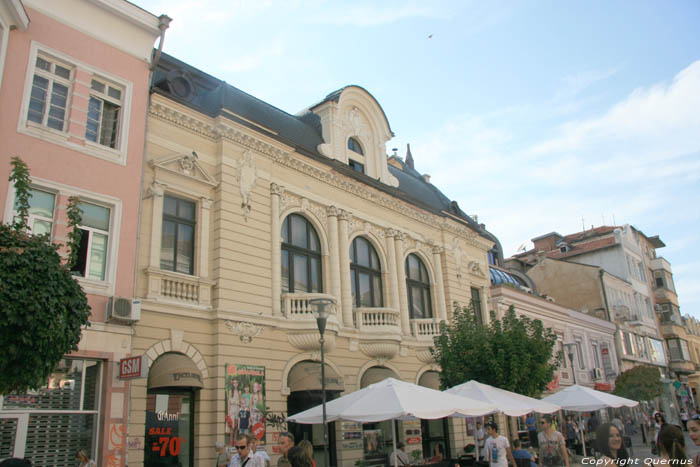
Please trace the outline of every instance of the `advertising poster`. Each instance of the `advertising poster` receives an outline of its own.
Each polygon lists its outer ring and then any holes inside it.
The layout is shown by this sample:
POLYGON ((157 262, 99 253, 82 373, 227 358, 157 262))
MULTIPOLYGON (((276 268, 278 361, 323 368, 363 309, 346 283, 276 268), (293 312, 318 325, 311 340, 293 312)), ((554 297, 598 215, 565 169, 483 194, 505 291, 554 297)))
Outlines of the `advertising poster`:
POLYGON ((266 406, 265 391, 265 366, 234 364, 226 364, 226 381, 225 385, 226 391, 226 428, 229 444, 233 445, 238 434, 247 434, 259 440, 261 444, 265 444, 265 428, 264 415, 266 406))

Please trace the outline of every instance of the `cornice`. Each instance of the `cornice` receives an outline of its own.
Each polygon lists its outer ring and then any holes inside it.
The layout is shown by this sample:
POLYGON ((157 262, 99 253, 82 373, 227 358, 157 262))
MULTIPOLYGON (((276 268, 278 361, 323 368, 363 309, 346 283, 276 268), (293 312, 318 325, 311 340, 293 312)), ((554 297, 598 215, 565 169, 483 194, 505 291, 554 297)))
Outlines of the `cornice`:
POLYGON ((444 218, 427 212, 406 202, 367 187, 357 182, 338 175, 325 168, 323 169, 310 164, 294 154, 255 137, 246 132, 231 126, 221 119, 217 119, 215 123, 209 123, 164 103, 153 100, 148 113, 153 117, 188 130, 200 136, 213 140, 225 139, 255 151, 282 165, 382 207, 399 213, 407 217, 433 227, 437 227, 459 237, 472 246, 482 249, 490 249, 491 243, 485 239, 480 238, 475 231, 444 218))

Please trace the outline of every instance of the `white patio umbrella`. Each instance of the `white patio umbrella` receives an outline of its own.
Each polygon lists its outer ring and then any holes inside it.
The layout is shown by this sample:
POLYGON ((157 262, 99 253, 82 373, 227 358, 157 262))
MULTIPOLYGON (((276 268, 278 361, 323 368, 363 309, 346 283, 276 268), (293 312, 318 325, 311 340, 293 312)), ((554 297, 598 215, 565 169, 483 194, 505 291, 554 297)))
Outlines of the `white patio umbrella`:
MULTIPOLYGON (((332 421, 340 419, 365 423, 389 420, 434 419, 457 415, 466 416, 480 416, 495 412, 499 409, 492 404, 446 393, 391 378, 379 382, 326 403, 327 421, 332 421)), ((305 424, 323 423, 322 406, 320 405, 288 417, 286 421, 305 424)), ((396 452, 396 436, 394 423, 393 433, 394 455, 396 452)))
POLYGON ((640 404, 639 402, 610 394, 579 385, 573 385, 542 399, 541 401, 559 405, 562 409, 581 412, 594 411, 604 408, 634 407, 640 404))
POLYGON ((547 402, 495 387, 473 380, 467 382, 446 390, 445 393, 468 397, 480 401, 496 405, 499 411, 509 416, 521 416, 531 412, 546 413, 552 413, 562 409, 559 405, 547 402))
MULTIPOLYGON (((592 389, 584 386, 576 385, 572 385, 556 393, 542 399, 542 401, 560 405, 565 410, 581 412, 594 411, 604 408, 634 407, 640 404, 639 402, 592 389)), ((584 438, 583 447, 584 457, 586 454, 586 444, 584 438)))

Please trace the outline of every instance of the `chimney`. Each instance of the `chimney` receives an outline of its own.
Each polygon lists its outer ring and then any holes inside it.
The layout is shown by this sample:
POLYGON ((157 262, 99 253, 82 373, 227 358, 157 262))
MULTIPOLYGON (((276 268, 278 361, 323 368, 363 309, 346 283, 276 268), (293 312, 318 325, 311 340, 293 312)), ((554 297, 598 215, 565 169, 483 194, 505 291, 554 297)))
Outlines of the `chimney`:
POLYGON ((392 152, 393 152, 392 156, 396 158, 397 156, 398 158, 398 148, 392 148, 392 152))
POLYGON ((414 170, 414 162, 413 157, 411 153, 410 146, 410 144, 407 144, 407 149, 405 161, 408 167, 409 167, 414 170))
POLYGON ((430 178, 432 177, 428 174, 423 174, 423 178, 426 183, 430 183, 430 178))

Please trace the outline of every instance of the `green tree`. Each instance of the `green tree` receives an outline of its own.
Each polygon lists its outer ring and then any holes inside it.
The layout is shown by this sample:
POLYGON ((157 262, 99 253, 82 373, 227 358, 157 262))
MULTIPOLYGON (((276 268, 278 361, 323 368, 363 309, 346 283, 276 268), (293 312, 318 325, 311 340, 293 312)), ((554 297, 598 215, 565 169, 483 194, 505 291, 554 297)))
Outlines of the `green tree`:
MULTIPOLYGON (((11 163, 13 168, 10 180, 14 185, 16 196, 15 208, 18 214, 11 224, 0 224, 0 340, 3 344, 0 356, 0 393, 19 392, 42 385, 64 355, 77 349, 81 334, 81 327, 89 324, 90 309, 85 294, 70 272, 70 262, 63 262, 58 251, 59 246, 51 243, 49 235, 33 235, 26 232, 31 194, 28 167, 16 156, 11 163)), ((69 224, 74 232, 81 216, 74 199, 69 207, 70 215, 69 224)), ((69 258, 75 258, 74 250, 79 243, 79 237, 70 234, 69 249, 69 258)))
POLYGON ((663 385, 661 381, 661 374, 658 368, 650 366, 638 365, 620 374, 615 381, 615 387, 613 394, 630 399, 638 401, 650 401, 662 395, 663 389, 663 385))
POLYGON ((525 316, 517 316, 512 305, 501 320, 496 320, 493 311, 491 322, 487 326, 480 324, 476 314, 471 307, 456 308, 450 325, 443 324, 440 336, 436 337, 434 346, 431 350, 437 362, 443 368, 440 374, 441 386, 445 389, 472 380, 533 397, 539 396, 553 378, 561 358, 560 354, 552 356, 557 335, 550 329, 544 327, 541 321, 531 319, 525 316))

